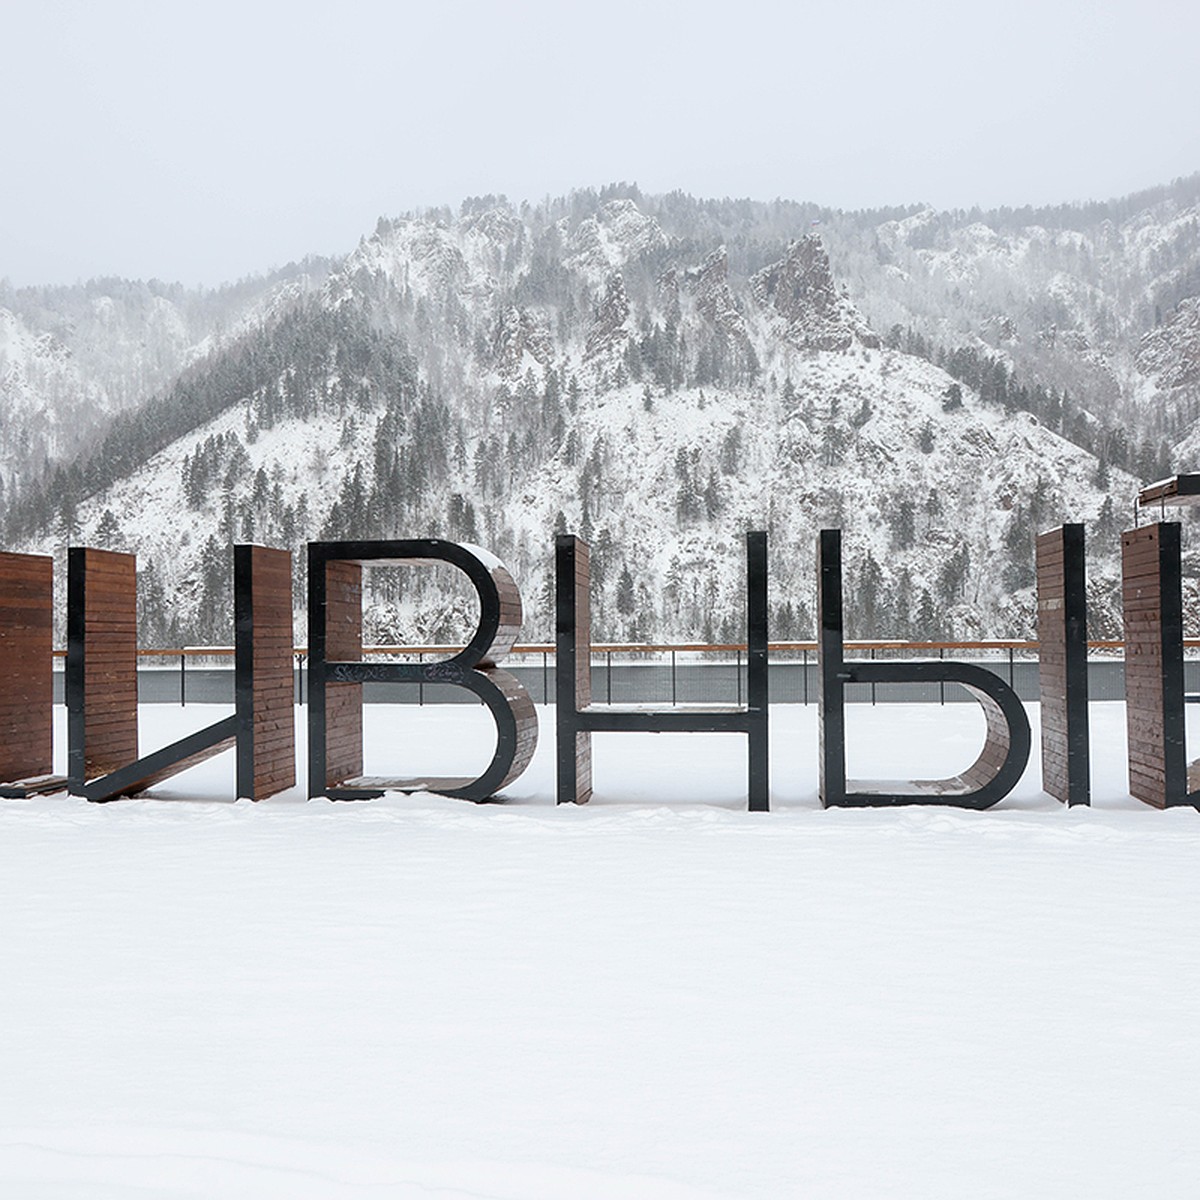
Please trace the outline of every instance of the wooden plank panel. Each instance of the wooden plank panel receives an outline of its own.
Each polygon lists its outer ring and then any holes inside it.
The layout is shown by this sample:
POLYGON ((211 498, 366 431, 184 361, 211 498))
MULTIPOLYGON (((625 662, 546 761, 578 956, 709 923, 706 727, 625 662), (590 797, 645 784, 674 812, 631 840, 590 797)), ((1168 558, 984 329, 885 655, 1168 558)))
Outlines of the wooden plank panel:
POLYGON ((48 556, 0 553, 0 694, 10 701, 0 712, 0 780, 13 781, 52 773, 52 690, 53 560, 48 556))
POLYGON ((1183 799, 1186 787, 1182 741, 1182 631, 1164 618, 1167 611, 1179 612, 1178 527, 1155 524, 1126 532, 1122 537, 1122 589, 1125 625, 1125 677, 1129 784, 1131 795, 1158 808, 1183 799))
MULTIPOLYGON (((329 683, 326 688, 326 785, 336 786, 343 781, 363 774, 362 685, 357 683, 329 683)), ((326 565, 326 653, 328 661, 362 661, 362 568, 357 562, 333 561, 326 565)))
POLYGON ((137 759, 137 636, 136 557, 130 554, 91 549, 85 552, 84 724, 85 730, 85 770, 88 777, 104 775, 137 759))
POLYGON ((1091 803, 1087 740, 1086 611, 1082 527, 1064 526, 1040 535, 1036 544, 1036 579, 1038 599, 1038 619, 1042 773, 1044 790, 1065 803, 1091 803))
POLYGON ((249 773, 243 767, 238 789, 257 801, 295 785, 295 718, 292 650, 294 641, 292 601, 292 564, 290 551, 258 546, 246 547, 249 558, 250 620, 253 634, 250 652, 252 679, 249 715, 251 746, 249 773))

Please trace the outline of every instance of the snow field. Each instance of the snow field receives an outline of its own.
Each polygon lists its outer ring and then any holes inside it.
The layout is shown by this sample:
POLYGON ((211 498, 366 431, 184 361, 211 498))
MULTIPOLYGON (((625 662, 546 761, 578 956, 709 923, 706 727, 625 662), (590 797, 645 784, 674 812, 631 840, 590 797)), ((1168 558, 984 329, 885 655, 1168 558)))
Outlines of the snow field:
MULTIPOLYGON (((1191 1011, 1200 979, 1194 912, 1200 824, 1194 811, 1153 812, 1125 795, 1123 706, 1093 704, 1094 808, 1068 811, 1040 793, 1036 757, 1016 793, 986 814, 940 809, 821 811, 816 799, 816 708, 772 710, 773 812, 744 813, 745 739, 682 735, 598 735, 595 803, 582 809, 553 806, 553 710, 542 710, 542 746, 506 803, 476 806, 425 795, 346 805, 304 801, 299 791, 256 805, 232 802, 232 755, 202 765, 146 798, 99 807, 59 796, 0 805, 0 1194, 23 1197, 578 1197, 1191 1196, 1200 1158, 1189 1132, 1200 1113, 1200 1030, 1191 1011)), ((969 761, 982 735, 974 705, 849 707, 852 775, 949 774, 969 761)), ((487 733, 482 709, 367 706, 369 769, 469 770, 462 748, 487 733)), ((147 748, 216 718, 224 708, 143 708, 147 748)))

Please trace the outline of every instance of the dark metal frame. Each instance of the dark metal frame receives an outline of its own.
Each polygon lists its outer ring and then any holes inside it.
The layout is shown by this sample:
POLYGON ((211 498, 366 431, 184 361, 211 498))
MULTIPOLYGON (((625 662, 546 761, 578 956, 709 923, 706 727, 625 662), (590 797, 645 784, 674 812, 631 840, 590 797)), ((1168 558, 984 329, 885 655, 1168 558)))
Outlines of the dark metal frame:
POLYGON ((984 809, 997 803, 1017 784, 1027 764, 1031 745, 1030 727, 1024 708, 1013 689, 995 674, 977 665, 940 660, 897 662, 844 660, 841 530, 821 530, 818 543, 818 644, 820 751, 820 796, 824 806, 883 806, 921 804, 984 809), (1006 723, 1009 743, 1000 763, 981 786, 963 790, 956 785, 964 776, 948 780, 912 781, 908 786, 914 790, 848 791, 845 763, 845 686, 851 683, 959 683, 980 701, 993 719, 1006 723))
POLYGON ((766 812, 769 808, 767 533, 749 531, 746 536, 747 572, 747 703, 732 707, 648 709, 590 705, 583 709, 577 708, 575 686, 577 669, 590 669, 590 661, 579 664, 576 650, 577 620, 575 588, 577 562, 574 536, 560 535, 556 540, 556 669, 557 804, 576 802, 576 735, 580 733, 613 732, 711 732, 742 733, 748 735, 748 810, 766 812))
POLYGON ((517 756, 519 731, 511 696, 533 703, 524 687, 508 672, 493 665, 511 649, 520 627, 501 629, 501 598, 491 569, 471 548, 439 538, 308 543, 308 796, 324 796, 336 800, 376 799, 389 790, 404 791, 430 790, 448 796, 476 801, 486 800, 523 771, 524 765, 511 774, 517 756), (497 727, 497 744, 493 760, 476 779, 402 778, 349 780, 334 786, 327 785, 326 684, 369 682, 448 684, 464 688, 478 696, 491 713, 497 727), (480 607, 479 626, 466 646, 448 659, 418 663, 371 663, 326 660, 326 565, 337 561, 368 564, 445 562, 462 570, 477 591, 480 607))

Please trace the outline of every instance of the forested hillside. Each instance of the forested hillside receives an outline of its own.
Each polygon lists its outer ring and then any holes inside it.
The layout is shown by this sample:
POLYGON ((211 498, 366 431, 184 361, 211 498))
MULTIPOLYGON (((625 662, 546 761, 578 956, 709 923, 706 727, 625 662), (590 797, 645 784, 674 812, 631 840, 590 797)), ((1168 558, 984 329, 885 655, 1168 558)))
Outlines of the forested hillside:
MULTIPOLYGON (((222 300, 152 297, 200 312, 174 342, 147 335, 151 376, 119 393, 117 357, 78 368, 78 386, 120 396, 51 469, 12 472, 6 504, 8 544, 59 549, 69 541, 137 549, 142 561, 145 640, 228 641, 228 543, 248 539, 300 549, 309 538, 435 535, 480 542, 510 563, 527 599, 529 637, 548 637, 553 533, 576 530, 593 543, 598 636, 627 639, 735 638, 741 629, 742 531, 765 527, 771 536, 773 638, 812 636, 812 548, 818 527, 845 528, 853 634, 867 637, 1032 636, 1032 537, 1039 528, 1074 518, 1090 524, 1094 629, 1117 631, 1116 541, 1139 481, 1181 468, 1200 406, 1196 273, 1200 266, 1200 178, 1123 201, 1033 212, 936 214, 919 208, 847 215, 800 204, 645 196, 624 184, 530 207, 487 196, 448 209, 383 220, 347 259, 243 285, 222 300)), ((463 632, 470 605, 417 576, 381 576, 370 589, 369 633, 381 639, 441 640, 463 632)), ((62 395, 26 388, 29 409, 50 422, 62 395)), ((54 301, 48 292, 39 322, 51 325, 54 301)))

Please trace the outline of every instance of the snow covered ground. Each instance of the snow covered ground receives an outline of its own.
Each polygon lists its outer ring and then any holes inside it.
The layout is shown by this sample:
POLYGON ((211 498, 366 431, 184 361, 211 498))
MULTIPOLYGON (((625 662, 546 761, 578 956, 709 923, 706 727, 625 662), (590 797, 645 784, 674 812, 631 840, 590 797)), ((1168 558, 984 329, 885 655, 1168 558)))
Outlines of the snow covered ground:
MULTIPOLYGON (((290 794, 261 804, 233 803, 232 755, 199 767, 148 798, 99 807, 63 797, 0 802, 0 1194, 18 1198, 251 1197, 552 1198, 1193 1196, 1200 1176, 1200 938, 1197 934, 1200 819, 1194 811, 1153 812, 1125 795, 1123 706, 1093 705, 1094 808, 1068 811, 1041 793, 1036 761, 1013 796, 985 814, 945 810, 821 811, 816 799, 816 709, 784 706, 772 711, 773 812, 744 812, 745 746, 739 737, 608 735, 596 738, 596 802, 582 809, 553 806, 552 710, 543 711, 542 748, 506 804, 478 806, 426 796, 339 806, 290 794)), ((973 705, 850 707, 853 776, 952 773, 970 761, 983 727, 973 705)), ((372 769, 470 770, 460 747, 479 733, 478 764, 491 755, 482 709, 367 707, 372 769)), ((147 749, 226 711, 209 707, 143 709, 147 749)))

